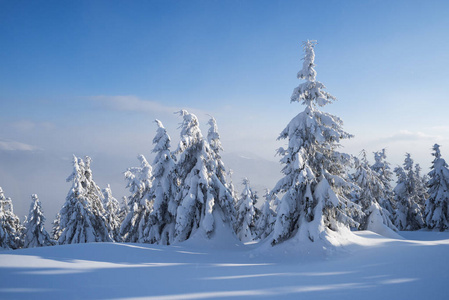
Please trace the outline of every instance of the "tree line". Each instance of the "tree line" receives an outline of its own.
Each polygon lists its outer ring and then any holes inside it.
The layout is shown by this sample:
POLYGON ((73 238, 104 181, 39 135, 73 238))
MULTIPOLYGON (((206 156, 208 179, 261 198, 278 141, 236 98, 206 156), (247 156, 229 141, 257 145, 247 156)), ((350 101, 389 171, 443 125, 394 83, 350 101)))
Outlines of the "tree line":
POLYGON ((182 120, 180 128, 180 141, 175 150, 171 150, 170 137, 160 120, 155 121, 157 128, 153 143, 154 161, 150 164, 142 154, 138 156, 139 166, 129 168, 124 174, 130 194, 120 203, 113 197, 110 185, 101 190, 93 179, 90 157, 73 157, 73 171, 66 180, 72 184, 62 208, 55 218, 50 235, 44 228, 45 219, 38 196, 33 195, 29 214, 22 223, 14 213, 11 199, 6 197, 0 187, 0 247, 9 249, 92 242, 124 242, 169 245, 187 240, 198 233, 210 239, 225 230, 245 242, 253 240, 268 240, 273 246, 294 237, 315 241, 328 238, 328 234, 350 228, 354 230, 371 230, 379 233, 386 229, 394 231, 427 229, 444 231, 448 229, 449 170, 437 143, 433 147, 431 172, 422 176, 420 167, 407 152, 403 165, 392 171, 384 149, 374 153, 374 164, 370 165, 365 150, 356 157, 337 151, 342 139, 353 137, 342 129, 343 123, 340 118, 319 109, 337 99, 326 91, 324 84, 316 80, 314 41, 307 41, 302 44, 304 51, 303 66, 296 76, 303 81, 293 92, 290 102, 300 102, 306 108, 291 120, 277 139, 287 140, 287 146, 277 150, 282 166, 282 177, 274 187, 263 195, 265 201, 260 207, 256 206, 259 196, 252 190, 248 178, 243 180, 244 189, 239 196, 235 190, 230 171, 227 172, 220 154, 222 147, 216 121, 212 116, 208 122, 209 128, 206 138, 202 135, 197 117, 184 109, 178 112, 182 120), (397 178, 395 188, 392 187, 393 171, 397 178))

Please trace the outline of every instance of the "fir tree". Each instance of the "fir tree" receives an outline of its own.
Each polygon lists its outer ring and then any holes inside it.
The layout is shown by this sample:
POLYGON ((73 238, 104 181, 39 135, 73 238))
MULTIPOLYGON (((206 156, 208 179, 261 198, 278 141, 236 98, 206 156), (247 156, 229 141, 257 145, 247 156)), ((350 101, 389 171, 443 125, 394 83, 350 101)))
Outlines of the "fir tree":
POLYGON ((120 224, 122 224, 128 214, 130 210, 129 211, 128 201, 126 196, 124 196, 123 195, 122 200, 120 207, 119 216, 118 214, 120 224))
POLYGON ((302 232, 301 237, 306 237, 313 241, 320 237, 326 238, 322 233, 327 230, 337 231, 341 225, 352 225, 356 223, 350 218, 348 210, 352 205, 345 196, 352 185, 346 181, 345 168, 350 162, 350 156, 336 151, 341 139, 353 137, 342 129, 342 119, 321 111, 317 107, 328 104, 335 100, 334 96, 324 91, 325 85, 316 80, 316 73, 314 69, 314 51, 315 41, 307 41, 302 44, 305 52, 303 67, 296 77, 307 81, 298 86, 293 92, 290 102, 300 102, 305 106, 305 110, 292 119, 288 125, 281 133, 278 139, 288 139, 288 149, 280 148, 277 153, 282 156, 281 162, 284 166, 283 171, 284 177, 277 184, 273 190, 273 194, 284 193, 279 208, 272 238, 273 245, 293 237, 297 234, 298 230, 302 232))
POLYGON ((21 224, 18 216, 14 214, 13 210, 13 206, 11 198, 6 198, 3 191, 0 186, 0 247, 6 249, 17 249, 22 247, 23 242, 21 238, 22 232, 24 228, 21 224))
POLYGON ((113 197, 111 189, 109 183, 102 191, 104 198, 105 217, 109 228, 112 239, 116 241, 121 241, 120 232, 121 221, 119 217, 120 207, 118 201, 113 197))
POLYGON ((393 176, 393 172, 391 170, 390 165, 386 160, 386 150, 385 148, 380 151, 374 152, 374 156, 375 162, 372 166, 372 170, 378 174, 379 178, 382 183, 384 188, 383 191, 383 195, 381 199, 379 199, 379 203, 383 208, 387 209, 390 214, 390 218, 392 218, 394 213, 395 207, 393 195, 393 189, 391 185, 392 180, 393 176))
POLYGON ((41 204, 36 194, 31 195, 32 201, 30 208, 29 214, 27 219, 25 227, 24 240, 24 247, 27 248, 49 246, 51 246, 55 244, 46 230, 44 226, 45 218, 43 212, 41 208, 41 204))
POLYGON ((266 189, 265 197, 265 201, 260 210, 260 215, 256 223, 256 233, 257 238, 262 239, 266 238, 272 233, 275 221, 276 221, 276 208, 278 204, 279 199, 268 190, 270 189, 266 189))
POLYGON ((109 242, 113 241, 110 235, 106 220, 104 216, 104 209, 102 203, 102 195, 100 189, 93 180, 90 165, 91 161, 90 157, 86 157, 84 161, 80 158, 73 156, 73 165, 74 169, 71 175, 67 179, 68 182, 72 182, 72 186, 67 196, 66 201, 60 212, 60 226, 61 234, 58 240, 58 244, 90 243, 88 242, 109 242))
POLYGON ((174 197, 177 191, 175 167, 175 158, 170 151, 170 137, 167 133, 163 125, 159 120, 155 120, 158 127, 156 134, 153 140, 154 147, 152 152, 156 154, 153 164, 153 182, 151 192, 151 196, 153 200, 153 209, 150 216, 151 226, 149 237, 150 243, 158 243, 167 245, 173 242, 176 211, 170 213, 168 208, 170 202, 174 197))
POLYGON ((127 186, 131 193, 128 204, 129 208, 129 212, 122 224, 120 230, 124 242, 139 243, 150 243, 149 237, 150 223, 149 216, 152 209, 151 197, 150 193, 152 185, 152 168, 143 155, 139 155, 138 158, 141 164, 140 167, 129 168, 125 173, 125 178, 129 181, 127 186))
POLYGON ((212 237, 217 225, 222 224, 231 232, 233 199, 231 194, 225 183, 221 181, 217 175, 217 166, 216 153, 211 148, 209 144, 203 137, 199 128, 198 120, 196 116, 183 110, 178 113, 183 117, 183 121, 181 125, 181 140, 175 153, 180 155, 176 168, 180 189, 176 196, 172 206, 177 206, 176 213, 175 240, 179 242, 186 240, 198 230, 202 230, 208 238, 212 237))
POLYGON ((248 242, 253 240, 256 236, 256 224, 255 220, 256 216, 256 213, 254 205, 255 196, 250 186, 250 181, 245 177, 242 182, 244 188, 241 194, 241 197, 238 202, 237 209, 236 208, 237 214, 235 228, 236 233, 238 238, 243 242, 248 242))
POLYGON ((436 144, 433 147, 434 153, 431 154, 435 157, 432 163, 431 170, 428 174, 430 178, 428 182, 428 191, 429 197, 426 203, 426 221, 428 229, 438 229, 439 231, 443 231, 449 229, 449 172, 448 165, 441 156, 440 149, 440 145, 436 144))
POLYGON ((53 240, 57 242, 62 232, 61 229, 60 224, 60 220, 61 218, 60 213, 57 213, 53 222, 52 221, 52 226, 51 237, 53 240))
POLYGON ((385 192, 385 188, 379 174, 371 169, 364 150, 361 151, 361 159, 356 159, 356 171, 353 177, 358 188, 356 192, 354 201, 360 206, 363 213, 358 220, 360 230, 370 230, 382 234, 384 225, 396 231, 396 227, 392 224, 389 212, 379 204, 379 200, 386 198, 385 192))
POLYGON ((426 175, 421 176, 421 173, 422 169, 419 164, 415 164, 414 172, 415 176, 416 192, 418 205, 420 206, 422 211, 426 210, 425 209, 425 203, 429 196, 427 192, 427 188, 428 176, 426 175))
POLYGON ((394 225, 400 230, 416 230, 420 229, 424 226, 423 209, 420 205, 421 200, 419 199, 419 195, 416 188, 417 186, 417 179, 413 167, 413 160, 408 152, 406 153, 406 157, 404 161, 403 167, 398 167, 394 170, 398 178, 397 184, 394 190, 396 208, 394 216, 394 225))

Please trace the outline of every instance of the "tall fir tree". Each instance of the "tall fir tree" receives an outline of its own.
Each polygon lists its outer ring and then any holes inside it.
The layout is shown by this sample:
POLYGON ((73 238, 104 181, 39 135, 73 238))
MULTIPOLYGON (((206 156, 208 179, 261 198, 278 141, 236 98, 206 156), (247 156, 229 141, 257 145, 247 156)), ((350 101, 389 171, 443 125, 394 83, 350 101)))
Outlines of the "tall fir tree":
POLYGON ((429 229, 435 229, 442 231, 449 229, 449 172, 448 165, 441 156, 440 145, 436 144, 433 147, 434 154, 433 152, 434 159, 432 162, 431 171, 429 172, 428 191, 429 198, 426 202, 426 224, 429 229))
POLYGON ((387 158, 386 154, 386 150, 385 148, 380 151, 374 152, 374 157, 375 163, 371 166, 372 170, 378 174, 379 178, 382 183, 384 187, 383 191, 383 195, 381 199, 378 199, 381 206, 389 211, 391 220, 393 216, 395 208, 393 193, 393 189, 391 183, 393 179, 393 173, 391 170, 390 163, 385 159, 387 158))
POLYGON ((157 243, 165 245, 171 244, 174 238, 174 233, 176 212, 169 213, 169 204, 176 194, 177 190, 177 177, 175 171, 175 165, 176 159, 170 151, 170 143, 171 139, 163 125, 159 120, 155 120, 158 127, 153 142, 154 147, 152 152, 156 154, 153 164, 153 180, 151 192, 151 196, 153 200, 153 209, 150 216, 150 220, 151 226, 149 236, 150 243, 157 243))
POLYGON ((24 228, 20 222, 20 220, 18 216, 14 214, 13 210, 13 206, 11 198, 5 196, 2 188, 0 186, 0 248, 9 249, 16 249, 21 248, 23 244, 22 237, 22 232, 24 228))
POLYGON ((32 200, 29 213, 25 227, 24 240, 24 247, 27 248, 50 246, 54 245, 55 243, 50 236, 44 227, 45 219, 41 206, 41 202, 39 200, 37 195, 34 194, 31 196, 32 200))
POLYGON ((355 197, 354 201, 360 206, 363 213, 357 221, 359 222, 359 230, 369 230, 381 234, 385 231, 384 226, 396 231, 397 231, 391 220, 390 214, 387 209, 381 206, 379 202, 386 198, 386 190, 379 173, 376 172, 371 168, 367 159, 365 150, 362 150, 361 154, 361 158, 356 160, 355 173, 353 179, 358 188, 355 193, 355 197))
POLYGON ((122 224, 120 229, 120 233, 124 242, 139 243, 149 243, 150 222, 149 218, 152 208, 151 196, 152 178, 152 168, 143 155, 139 155, 138 158, 142 166, 130 168, 124 173, 125 177, 128 181, 127 188, 129 188, 131 195, 128 199, 129 212, 122 224))
POLYGON ((345 195, 352 186, 346 179, 345 168, 350 162, 350 156, 336 151, 341 139, 353 137, 342 129, 342 119, 317 109, 334 101, 335 97, 324 91, 325 87, 321 82, 317 81, 314 61, 315 57, 314 50, 316 41, 307 41, 302 44, 305 52, 303 67, 297 74, 298 79, 306 81, 295 88, 291 97, 291 102, 300 102, 305 106, 305 110, 294 117, 280 135, 278 139, 288 139, 288 149, 280 148, 277 153, 282 156, 281 162, 284 166, 282 170, 284 176, 276 185, 272 192, 273 194, 284 193, 280 203, 271 243, 274 245, 296 236, 300 231, 300 238, 307 238, 314 242, 320 238, 326 239, 325 234, 326 230, 339 231, 340 226, 355 225, 348 210, 352 205, 345 195))
POLYGON ((250 181, 245 177, 242 182, 244 188, 242 192, 236 208, 237 214, 235 226, 235 230, 238 238, 243 242, 248 242, 253 240, 256 236, 256 213, 254 204, 255 200, 255 195, 250 186, 250 181))
POLYGON ((222 160, 220 152, 223 150, 218 129, 217 123, 214 117, 210 116, 211 117, 208 122, 209 128, 207 138, 208 143, 212 151, 211 160, 212 168, 214 171, 213 177, 216 182, 215 193, 217 194, 220 206, 227 217, 232 225, 235 221, 235 204, 236 200, 234 197, 234 193, 233 189, 230 185, 227 180, 226 172, 226 168, 222 160))
POLYGON ((120 206, 117 200, 113 197, 111 189, 109 183, 102 191, 104 199, 105 216, 110 232, 110 234, 113 240, 118 242, 121 241, 120 230, 121 223, 119 215, 120 211, 120 206))
POLYGON ((179 191, 172 206, 177 206, 176 212, 175 241, 180 242, 188 239, 199 230, 203 232, 207 238, 211 238, 216 230, 217 226, 223 227, 232 234, 232 216, 228 211, 232 211, 233 198, 225 183, 220 180, 217 175, 217 163, 215 153, 211 148, 209 144, 203 137, 200 130, 197 117, 193 114, 189 113, 185 110, 182 110, 178 113, 183 117, 183 121, 181 125, 181 140, 175 153, 180 155, 176 168, 178 177, 179 191))
POLYGON ((73 158, 73 173, 67 178, 67 182, 72 182, 72 186, 66 198, 66 201, 60 211, 60 226, 61 234, 58 240, 59 245, 66 244, 100 242, 112 242, 113 240, 110 235, 106 220, 104 216, 105 212, 102 203, 103 196, 99 187, 97 186, 92 177, 92 172, 90 168, 91 160, 87 155, 84 160, 75 156, 73 158))

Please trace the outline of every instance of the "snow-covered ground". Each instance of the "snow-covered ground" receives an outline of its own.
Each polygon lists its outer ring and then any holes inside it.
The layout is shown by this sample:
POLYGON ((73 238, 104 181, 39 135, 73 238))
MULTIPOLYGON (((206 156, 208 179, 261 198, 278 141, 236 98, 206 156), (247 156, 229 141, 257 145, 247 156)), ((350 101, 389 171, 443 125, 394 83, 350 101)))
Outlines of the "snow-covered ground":
POLYGON ((202 299, 237 298, 344 299, 447 299, 449 278, 449 232, 400 232, 404 239, 390 239, 368 231, 355 233, 338 247, 326 247, 316 244, 303 245, 297 252, 287 242, 271 249, 267 245, 209 244, 188 241, 177 246, 160 246, 141 244, 97 243, 59 246, 0 252, 0 299, 202 299))

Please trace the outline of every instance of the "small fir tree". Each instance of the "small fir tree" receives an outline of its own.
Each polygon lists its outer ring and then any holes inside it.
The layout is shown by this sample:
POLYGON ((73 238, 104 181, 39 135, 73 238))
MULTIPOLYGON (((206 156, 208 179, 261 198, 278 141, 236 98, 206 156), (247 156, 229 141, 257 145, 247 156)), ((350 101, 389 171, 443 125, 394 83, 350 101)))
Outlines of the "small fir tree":
POLYGON ((67 196, 66 201, 60 212, 60 226, 61 234, 58 240, 59 245, 66 244, 100 242, 112 242, 112 241, 104 214, 104 209, 102 203, 102 195, 100 189, 93 180, 90 166, 91 160, 89 156, 84 159, 73 156, 73 165, 74 169, 71 175, 67 179, 68 182, 72 182, 72 186, 67 196))
POLYGON ((121 206, 120 204, 119 218, 120 224, 122 224, 129 212, 128 200, 126 196, 123 196, 122 199, 121 206))
POLYGON ((152 208, 151 198, 152 176, 152 168, 143 155, 139 155, 138 158, 141 164, 140 167, 129 168, 125 173, 125 178, 129 181, 127 186, 131 193, 128 204, 129 208, 129 212, 126 217, 121 226, 120 231, 124 242, 139 243, 149 243, 150 222, 149 218, 152 208))
POLYGON ((113 240, 118 242, 121 241, 120 233, 120 229, 121 223, 119 216, 120 211, 120 207, 118 201, 113 197, 111 189, 109 183, 102 191, 104 199, 105 216, 110 232, 110 234, 113 240))
POLYGON ((236 211, 237 211, 237 214, 235 226, 235 230, 239 239, 243 242, 247 242, 251 241, 255 238, 256 232, 256 225, 255 223, 256 213, 254 205, 255 196, 250 186, 250 181, 246 178, 244 178, 242 184, 245 186, 241 194, 241 198, 239 199, 236 211))
POLYGON ((60 220, 61 218, 60 213, 57 213, 53 222, 52 223, 52 227, 51 236, 53 240, 57 242, 62 232, 60 225, 60 220))
POLYGON ((278 204, 279 199, 268 190, 270 189, 266 189, 265 197, 265 201, 260 210, 260 216, 256 223, 256 228, 257 238, 261 239, 265 239, 267 237, 272 233, 275 221, 276 221, 276 208, 278 204))
POLYGON ((21 238, 23 229, 24 229, 20 222, 20 220, 18 216, 14 214, 13 210, 13 206, 11 198, 5 197, 2 189, 0 186, 0 247, 4 249, 17 249, 22 247, 23 242, 21 238))
POLYGON ((378 174, 379 178, 382 183, 384 188, 383 191, 383 195, 381 199, 379 199, 379 203, 383 208, 387 209, 390 214, 390 218, 392 219, 394 213, 395 207, 393 193, 393 189, 391 184, 393 177, 393 173, 391 170, 390 164, 387 161, 386 150, 385 148, 380 151, 374 152, 374 156, 375 162, 372 166, 372 170, 378 174))
POLYGON ((385 186, 384 186, 379 174, 373 170, 370 166, 366 156, 366 152, 362 149, 361 158, 356 160, 356 170, 353 177, 355 184, 359 187, 355 193, 355 197, 354 201, 360 206, 363 213, 357 221, 359 222, 359 230, 370 230, 377 233, 382 233, 384 226, 388 227, 393 230, 398 231, 391 221, 389 212, 379 204, 379 200, 386 198, 385 186))
POLYGON ((440 145, 436 144, 433 147, 434 153, 431 154, 435 157, 432 163, 431 170, 429 173, 428 191, 429 197, 426 203, 426 224, 429 229, 435 229, 442 231, 449 229, 449 172, 448 165, 441 156, 440 145))
POLYGON ((420 199, 416 188, 417 186, 417 179, 413 167, 413 160, 408 152, 406 153, 406 157, 404 161, 403 167, 398 167, 394 170, 398 178, 397 184, 394 190, 396 208, 394 216, 394 225, 400 230, 408 230, 408 231, 421 229, 424 225, 423 213, 423 209, 420 205, 421 200, 420 199))
POLYGON ((36 194, 31 195, 32 201, 30 208, 29 214, 27 219, 25 227, 24 240, 24 247, 27 248, 49 246, 51 246, 55 244, 46 230, 44 226, 45 218, 41 206, 41 204, 36 194))

